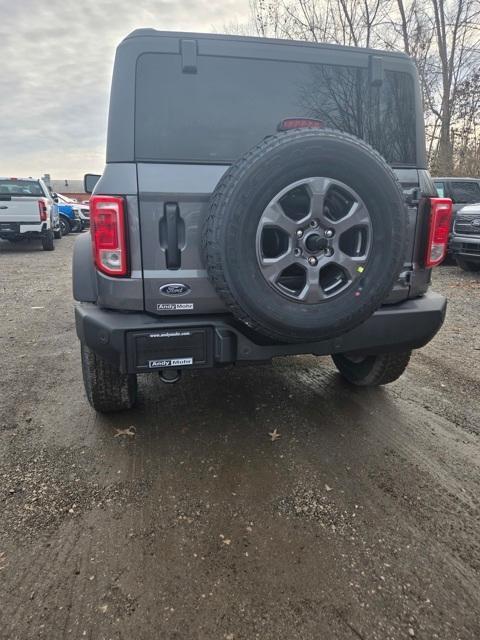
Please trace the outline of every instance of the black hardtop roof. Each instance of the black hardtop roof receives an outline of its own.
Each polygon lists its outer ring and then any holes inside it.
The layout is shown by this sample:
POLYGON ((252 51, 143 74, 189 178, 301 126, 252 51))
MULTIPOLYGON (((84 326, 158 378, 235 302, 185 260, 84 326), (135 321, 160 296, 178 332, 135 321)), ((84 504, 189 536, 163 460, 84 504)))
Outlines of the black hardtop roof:
POLYGON ((413 60, 405 53, 397 51, 357 47, 326 43, 317 43, 300 40, 294 40, 275 38, 271 38, 225 34, 202 33, 192 32, 161 31, 151 28, 141 28, 133 31, 124 38, 123 42, 132 38, 163 37, 201 39, 236 41, 246 43, 256 43, 285 46, 286 45, 349 51, 361 54, 379 55, 403 59, 413 64, 413 60))

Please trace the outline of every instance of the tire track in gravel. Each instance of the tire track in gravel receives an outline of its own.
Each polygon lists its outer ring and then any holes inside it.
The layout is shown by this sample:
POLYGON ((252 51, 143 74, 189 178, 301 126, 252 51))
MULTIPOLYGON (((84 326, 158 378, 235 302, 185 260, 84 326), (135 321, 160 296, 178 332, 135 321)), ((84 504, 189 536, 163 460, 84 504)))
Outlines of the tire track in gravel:
MULTIPOLYGON (((478 572, 480 568, 480 503, 477 497, 479 473, 471 475, 471 463, 474 456, 469 449, 477 444, 477 438, 462 434, 462 438, 468 437, 468 443, 459 443, 456 426, 418 406, 413 410, 407 402, 400 406, 387 398, 392 391, 374 390, 366 392, 346 389, 344 403, 356 405, 355 413, 360 413, 365 400, 383 398, 380 411, 372 401, 370 405, 370 422, 374 424, 371 435, 382 444, 390 459, 395 458, 394 470, 390 471, 385 461, 369 460, 367 479, 357 478, 357 482, 364 483, 366 501, 375 511, 381 501, 372 489, 372 484, 397 504, 410 528, 419 537, 422 531, 430 536, 429 541, 436 546, 431 556, 437 551, 458 575, 472 596, 478 595, 478 572), (439 531, 437 523, 441 517, 444 521, 444 527, 439 531), (465 482, 473 483, 477 486, 464 490, 465 482), (428 427, 427 432, 422 432, 422 423, 428 427), (444 449, 439 451, 439 443, 443 443, 444 449)), ((299 372, 294 376, 308 385, 309 380, 316 386, 325 374, 312 367, 312 372, 299 372)), ((475 466, 478 470, 478 452, 475 466)))

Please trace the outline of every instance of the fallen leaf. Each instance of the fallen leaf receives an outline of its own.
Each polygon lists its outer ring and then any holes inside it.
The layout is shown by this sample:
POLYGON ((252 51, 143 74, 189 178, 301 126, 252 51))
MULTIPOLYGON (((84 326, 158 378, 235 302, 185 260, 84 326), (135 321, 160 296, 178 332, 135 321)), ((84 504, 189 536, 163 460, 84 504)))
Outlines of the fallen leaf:
POLYGON ((223 542, 225 545, 229 545, 231 544, 231 540, 227 538, 225 538, 224 540, 223 538, 223 542))
POLYGON ((118 437, 124 435, 130 436, 132 437, 136 435, 136 428, 133 426, 131 426, 125 429, 121 429, 115 428, 116 434, 115 432, 114 437, 118 437))
POLYGON ((328 493, 328 491, 332 491, 332 487, 331 487, 327 484, 325 484, 325 489, 328 493))
POLYGON ((0 552, 0 570, 3 570, 7 566, 5 553, 4 552, 0 552))
POLYGON ((271 438, 272 443, 273 442, 282 436, 277 432, 277 428, 276 427, 273 431, 268 433, 268 434, 271 438))

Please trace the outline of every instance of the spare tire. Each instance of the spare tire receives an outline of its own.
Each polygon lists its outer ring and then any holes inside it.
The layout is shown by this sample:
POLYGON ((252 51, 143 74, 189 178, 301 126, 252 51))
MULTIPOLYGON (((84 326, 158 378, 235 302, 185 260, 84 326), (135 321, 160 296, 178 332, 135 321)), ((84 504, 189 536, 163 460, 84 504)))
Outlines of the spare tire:
POLYGON ((236 318, 258 332, 275 340, 290 342, 323 340, 338 336, 365 321, 382 303, 391 290, 400 270, 405 253, 407 215, 402 190, 393 172, 383 158, 366 143, 350 135, 338 131, 305 129, 286 132, 267 138, 232 165, 220 181, 212 195, 204 230, 204 251, 208 274, 217 292, 236 318))

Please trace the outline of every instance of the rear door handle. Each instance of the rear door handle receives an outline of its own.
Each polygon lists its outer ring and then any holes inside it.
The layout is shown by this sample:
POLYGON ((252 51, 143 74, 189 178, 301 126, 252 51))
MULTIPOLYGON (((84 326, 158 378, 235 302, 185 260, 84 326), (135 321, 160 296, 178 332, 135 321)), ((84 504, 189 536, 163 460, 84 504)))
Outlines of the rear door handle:
POLYGON ((179 269, 181 265, 181 252, 179 246, 179 236, 178 232, 179 228, 179 209, 177 203, 166 203, 165 206, 166 237, 167 242, 166 253, 166 263, 167 269, 179 269))

